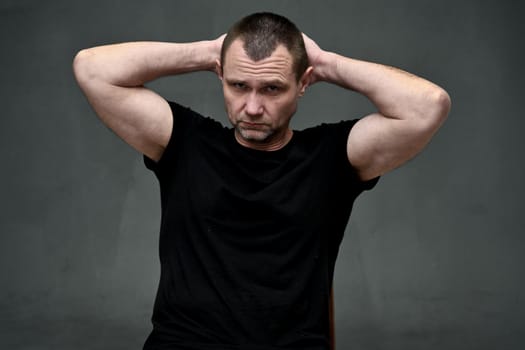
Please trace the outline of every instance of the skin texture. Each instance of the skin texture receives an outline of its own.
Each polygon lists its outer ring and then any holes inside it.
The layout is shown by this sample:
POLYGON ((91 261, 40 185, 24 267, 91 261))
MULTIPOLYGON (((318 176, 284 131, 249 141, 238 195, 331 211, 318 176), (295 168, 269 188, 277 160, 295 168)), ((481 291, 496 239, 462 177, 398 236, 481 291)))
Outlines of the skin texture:
POLYGON ((280 44, 270 56, 257 62, 250 59, 243 48, 243 42, 238 39, 233 42, 226 54, 224 67, 218 66, 222 82, 225 104, 228 117, 235 130, 235 136, 238 142, 243 146, 255 149, 269 151, 279 149, 288 143, 293 133, 289 126, 290 119, 296 111, 299 98, 303 95, 308 83, 311 70, 309 68, 297 82, 293 68, 293 60, 288 50, 280 44))

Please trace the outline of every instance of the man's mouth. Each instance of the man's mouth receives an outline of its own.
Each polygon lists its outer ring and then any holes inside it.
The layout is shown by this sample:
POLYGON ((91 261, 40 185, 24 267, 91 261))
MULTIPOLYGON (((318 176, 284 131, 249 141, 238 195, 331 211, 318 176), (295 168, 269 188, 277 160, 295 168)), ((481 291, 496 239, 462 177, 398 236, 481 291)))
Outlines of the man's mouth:
POLYGON ((260 129, 265 127, 265 124, 261 123, 257 123, 245 121, 241 121, 241 126, 242 126, 246 128, 260 129))

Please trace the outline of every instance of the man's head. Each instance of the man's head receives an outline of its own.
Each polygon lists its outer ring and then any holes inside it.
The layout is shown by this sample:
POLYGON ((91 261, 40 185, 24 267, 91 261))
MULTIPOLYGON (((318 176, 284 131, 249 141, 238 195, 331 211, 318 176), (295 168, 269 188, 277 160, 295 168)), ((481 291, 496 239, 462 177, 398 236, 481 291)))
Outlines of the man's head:
POLYGON ((240 39, 243 43, 243 47, 247 54, 252 60, 257 61, 268 57, 274 52, 278 45, 284 45, 294 59, 293 66, 297 81, 299 80, 308 67, 309 63, 301 31, 288 19, 282 16, 276 14, 263 12, 265 13, 256 13, 245 17, 233 25, 228 32, 223 42, 221 53, 221 65, 224 66, 226 53, 232 44, 236 39, 240 39))
POLYGON ((235 24, 224 39, 218 71, 223 84, 224 99, 229 119, 234 127, 237 141, 247 147, 265 150, 273 150, 281 148, 290 140, 292 132, 289 128, 289 123, 297 108, 298 99, 305 92, 313 68, 308 66, 308 60, 302 35, 295 25, 285 18, 274 14, 261 13, 248 16, 235 24))

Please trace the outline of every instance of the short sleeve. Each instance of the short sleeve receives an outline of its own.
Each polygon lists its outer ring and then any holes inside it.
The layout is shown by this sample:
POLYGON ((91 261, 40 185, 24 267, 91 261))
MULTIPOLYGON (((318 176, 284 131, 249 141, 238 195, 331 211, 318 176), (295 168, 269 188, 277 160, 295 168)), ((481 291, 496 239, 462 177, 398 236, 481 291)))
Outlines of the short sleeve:
POLYGON ((347 150, 347 146, 348 136, 350 132, 353 127, 360 119, 355 119, 349 120, 342 121, 338 123, 332 124, 333 128, 334 136, 334 142, 337 142, 336 149, 342 151, 340 156, 346 164, 350 175, 358 186, 361 191, 369 190, 373 189, 378 182, 379 181, 379 177, 364 181, 358 178, 357 173, 355 169, 348 159, 347 150))
POLYGON ((146 168, 153 171, 157 176, 168 168, 170 168, 174 161, 177 157, 177 153, 183 148, 182 145, 191 126, 190 124, 197 118, 194 117, 200 117, 200 115, 190 109, 172 101, 167 101, 172 111, 173 126, 170 138, 166 147, 159 161, 155 161, 143 154, 143 157, 146 168))

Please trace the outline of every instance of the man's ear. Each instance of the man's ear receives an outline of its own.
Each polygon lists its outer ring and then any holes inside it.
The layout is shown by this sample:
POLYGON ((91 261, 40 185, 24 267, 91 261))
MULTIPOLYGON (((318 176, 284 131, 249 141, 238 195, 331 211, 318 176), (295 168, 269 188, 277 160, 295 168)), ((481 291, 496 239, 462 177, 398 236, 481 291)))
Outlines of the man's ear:
POLYGON ((216 59, 216 67, 215 69, 218 76, 221 81, 223 78, 223 74, 222 67, 221 63, 219 59, 216 59))
POLYGON ((303 74, 299 82, 300 88, 300 96, 304 95, 306 89, 311 83, 311 79, 313 71, 314 68, 311 66, 309 66, 303 74))

